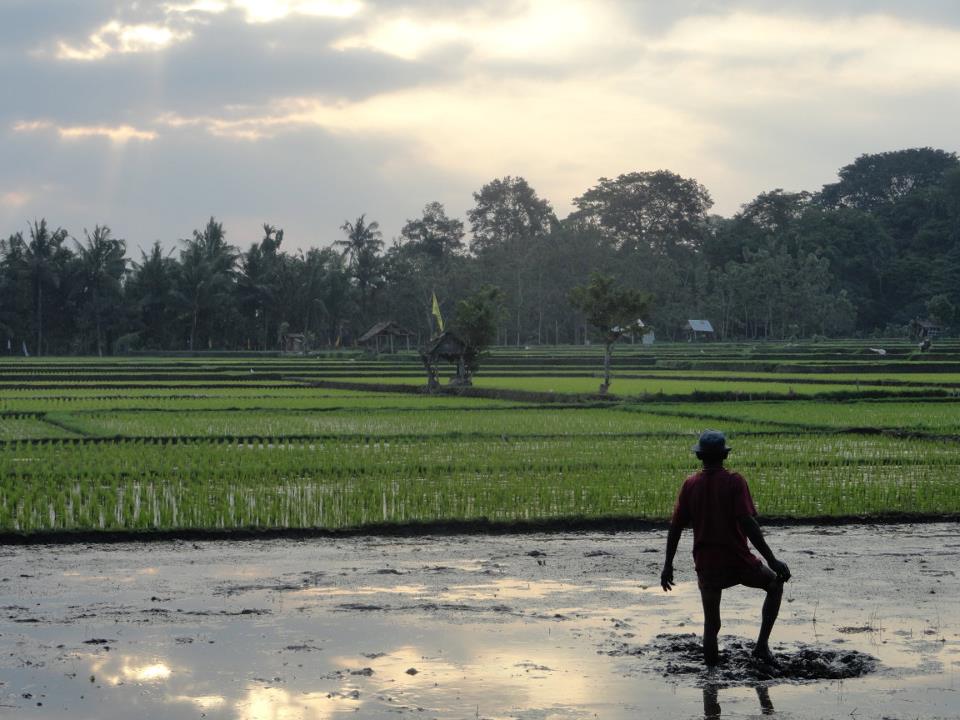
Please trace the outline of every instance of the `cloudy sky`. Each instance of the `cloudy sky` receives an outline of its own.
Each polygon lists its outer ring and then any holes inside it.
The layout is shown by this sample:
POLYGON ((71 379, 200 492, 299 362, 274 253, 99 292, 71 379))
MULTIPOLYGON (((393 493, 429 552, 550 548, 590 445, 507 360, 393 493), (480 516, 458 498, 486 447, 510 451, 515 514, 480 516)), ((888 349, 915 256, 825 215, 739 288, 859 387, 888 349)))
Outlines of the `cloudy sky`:
POLYGON ((765 189, 816 190, 859 154, 926 145, 958 151, 957 119, 960 115, 960 2, 945 0, 500 0, 181 0, 166 2, 87 0, 0 0, 0 233, 9 234, 41 216, 81 237, 83 228, 106 223, 135 250, 159 239, 170 248, 213 214, 225 223, 230 241, 243 247, 259 237, 264 221, 284 227, 289 248, 325 245, 340 236, 339 225, 363 212, 380 222, 388 240, 429 201, 437 200, 461 218, 472 204, 471 193, 496 176, 521 175, 564 216, 574 198, 604 176, 666 168, 706 184, 720 214, 729 215, 765 189))

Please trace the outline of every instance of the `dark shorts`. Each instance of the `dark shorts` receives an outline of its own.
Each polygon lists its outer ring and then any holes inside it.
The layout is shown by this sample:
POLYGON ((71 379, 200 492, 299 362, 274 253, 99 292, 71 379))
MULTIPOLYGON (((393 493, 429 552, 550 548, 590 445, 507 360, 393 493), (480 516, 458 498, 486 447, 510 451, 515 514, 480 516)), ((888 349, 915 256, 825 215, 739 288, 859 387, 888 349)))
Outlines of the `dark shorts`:
POLYGON ((743 585, 756 588, 767 589, 777 578, 776 574, 769 568, 761 563, 754 565, 745 564, 734 567, 726 568, 718 572, 697 572, 698 578, 698 585, 701 590, 722 590, 738 585, 743 585))

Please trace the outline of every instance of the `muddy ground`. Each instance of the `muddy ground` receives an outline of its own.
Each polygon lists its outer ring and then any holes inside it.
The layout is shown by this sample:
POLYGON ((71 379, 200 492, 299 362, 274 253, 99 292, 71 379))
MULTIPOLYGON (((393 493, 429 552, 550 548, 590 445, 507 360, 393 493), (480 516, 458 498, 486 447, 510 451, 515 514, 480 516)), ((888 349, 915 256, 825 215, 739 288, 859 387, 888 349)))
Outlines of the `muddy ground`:
POLYGON ((678 588, 668 596, 658 588, 663 532, 256 541, 0 547, 0 718, 228 718, 278 720, 360 717, 569 719, 574 718, 960 718, 960 525, 946 524, 770 528, 771 544, 793 570, 773 640, 784 667, 772 674, 747 662, 762 598, 757 591, 737 588, 724 593, 721 645, 727 662, 714 672, 696 663, 699 603, 685 534, 677 563, 678 588), (862 677, 823 680, 804 676, 817 661, 828 668, 853 667, 862 677))

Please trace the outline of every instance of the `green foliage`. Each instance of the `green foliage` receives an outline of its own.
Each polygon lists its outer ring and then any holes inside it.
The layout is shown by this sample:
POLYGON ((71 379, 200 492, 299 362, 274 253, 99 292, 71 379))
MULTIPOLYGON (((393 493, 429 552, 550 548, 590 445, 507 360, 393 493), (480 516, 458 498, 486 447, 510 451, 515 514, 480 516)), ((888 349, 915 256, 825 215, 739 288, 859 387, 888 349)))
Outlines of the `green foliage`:
POLYGON ((713 202, 707 189, 695 180, 686 178, 665 170, 652 172, 635 172, 623 174, 614 179, 600 178, 598 184, 573 201, 577 209, 574 218, 588 221, 603 228, 618 246, 629 248, 646 247, 666 256, 700 248, 707 213, 713 202))
POLYGON ((502 315, 503 294, 499 288, 487 285, 457 304, 456 313, 450 328, 467 344, 466 361, 470 372, 474 373, 478 369, 480 355, 496 340, 497 324, 502 315))
POLYGON ((474 194, 475 207, 467 212, 474 238, 471 248, 476 254, 528 242, 532 238, 548 234, 557 221, 549 202, 538 197, 535 191, 524 178, 507 176, 490 182, 474 194))
POLYGON ((637 320, 649 310, 651 302, 650 296, 636 289, 615 287, 614 277, 593 271, 586 285, 573 288, 570 294, 570 301, 573 306, 584 314, 588 322, 600 331, 605 343, 613 343, 626 332, 637 327, 637 320))
POLYGON ((604 364, 604 381, 600 388, 600 393, 606 393, 611 384, 611 356, 613 343, 627 332, 640 330, 641 315, 648 313, 651 300, 649 296, 635 289, 619 289, 615 287, 613 277, 594 271, 587 285, 575 287, 571 292, 570 299, 572 306, 583 313, 589 323, 600 331, 605 345, 604 364))
POLYGON ((386 249, 379 226, 362 214, 341 226, 345 236, 332 244, 322 235, 294 239, 295 251, 289 250, 281 228, 265 223, 263 237, 243 252, 226 243, 224 226, 213 217, 171 256, 157 242, 134 263, 123 257, 124 245, 100 224, 79 243, 67 242, 70 234, 42 219, 0 240, 0 341, 36 354, 103 354, 114 348, 204 351, 278 351, 283 328, 305 335, 311 351, 349 346, 375 322, 393 320, 423 341, 432 334, 430 304, 435 292, 445 313, 453 315, 457 303, 489 283, 501 288, 503 310, 492 343, 515 346, 581 344, 587 340, 582 316, 570 301, 572 289, 583 282, 583 268, 594 268, 658 299, 644 316, 661 340, 682 339, 684 322, 691 317, 710 319, 722 339, 770 340, 851 335, 875 337, 927 314, 926 302, 937 296, 960 308, 960 165, 954 153, 927 147, 863 156, 839 170, 839 181, 816 191, 786 192, 778 188, 759 194, 730 219, 708 214, 713 203, 704 185, 666 170, 626 172, 612 179, 602 178, 573 200, 575 210, 563 220, 523 177, 493 179, 475 192, 467 216, 469 232, 437 202, 428 202, 386 249))
POLYGON ((943 181, 944 173, 957 168, 960 164, 955 153, 925 147, 873 154, 865 154, 839 171, 839 182, 825 186, 820 196, 820 202, 833 207, 851 207, 870 212, 881 211, 915 193, 937 185, 943 181))
POLYGON ((956 307, 951 301, 947 294, 943 293, 931 297, 926 303, 927 314, 932 321, 944 327, 951 325, 954 321, 956 317, 956 307))

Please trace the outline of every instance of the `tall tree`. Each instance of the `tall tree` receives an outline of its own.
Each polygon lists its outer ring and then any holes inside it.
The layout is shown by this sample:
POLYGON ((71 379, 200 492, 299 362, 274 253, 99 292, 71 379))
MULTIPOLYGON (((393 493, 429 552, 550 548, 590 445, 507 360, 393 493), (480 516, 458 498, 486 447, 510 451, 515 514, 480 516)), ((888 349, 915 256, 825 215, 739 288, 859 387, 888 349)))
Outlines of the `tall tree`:
POLYGON ((343 266, 340 254, 329 248, 311 248, 305 253, 299 251, 291 268, 296 275, 296 295, 291 307, 301 314, 296 320, 296 326, 301 327, 311 345, 315 339, 328 346, 335 343, 339 328, 349 314, 351 306, 349 274, 343 266))
POLYGON ((127 266, 125 240, 113 238, 109 227, 97 225, 92 234, 85 229, 86 244, 77 243, 77 257, 82 285, 81 310, 93 324, 95 333, 95 345, 97 354, 102 357, 104 340, 104 319, 116 319, 119 314, 119 307, 122 296, 122 282, 127 266))
POLYGON ((472 376, 479 368, 479 359, 487 348, 496 340, 498 317, 502 312, 503 295, 499 288, 489 285, 485 285, 476 292, 457 303, 456 312, 451 328, 463 341, 466 346, 464 357, 464 367, 458 368, 458 379, 461 384, 471 385, 472 376))
POLYGON ((442 204, 432 201, 424 207, 421 216, 407 221, 401 231, 400 241, 394 243, 385 255, 385 269, 389 302, 394 318, 430 337, 432 300, 435 293, 442 305, 463 292, 463 251, 464 225, 461 220, 448 217, 442 204))
MULTIPOLYGON (((197 342, 201 332, 206 332, 208 345, 211 341, 211 326, 216 311, 230 309, 229 299, 233 284, 237 254, 236 248, 226 243, 223 225, 211 217, 203 230, 195 230, 192 238, 184 240, 181 252, 177 294, 189 320, 189 336, 188 345, 190 350, 198 349, 197 342)), ((222 319, 227 315, 221 311, 221 325, 225 324, 222 319)))
POLYGON ((488 277, 502 278, 502 285, 506 293, 506 303, 514 320, 515 343, 519 346, 524 340, 523 321, 529 305, 528 297, 532 271, 535 269, 537 242, 545 237, 554 229, 558 222, 553 210, 548 201, 541 199, 523 177, 506 177, 490 182, 474 193, 475 206, 467 212, 473 235, 471 249, 480 261, 481 272, 488 277))
POLYGON ((436 262, 440 262, 463 250, 464 225, 461 220, 448 217, 443 205, 438 202, 430 202, 423 209, 421 217, 407 221, 401 231, 401 235, 413 249, 426 255, 436 262))
POLYGON ((141 262, 132 262, 132 271, 124 288, 126 298, 135 321, 135 331, 138 344, 150 349, 168 349, 173 345, 174 330, 177 318, 175 313, 178 266, 176 260, 163 251, 159 241, 155 241, 148 254, 141 249, 141 262))
POLYGON ((926 147, 862 155, 852 163, 840 169, 838 182, 824 186, 818 200, 829 207, 850 207, 873 213, 882 211, 913 192, 942 183, 945 172, 960 166, 956 153, 926 147))
POLYGON ((349 266, 358 290, 360 310, 360 322, 366 326, 370 320, 369 314, 373 296, 382 283, 382 265, 379 253, 383 245, 382 236, 378 222, 367 222, 363 213, 355 222, 345 221, 341 228, 346 235, 346 239, 335 241, 333 245, 343 247, 343 256, 349 258, 349 266))
POLYGON ((588 322, 598 330, 604 345, 604 359, 603 364, 604 380, 599 389, 601 394, 607 393, 611 383, 611 361, 614 344, 626 333, 637 330, 641 316, 647 313, 653 300, 650 296, 636 289, 616 288, 614 277, 598 272, 592 272, 588 283, 583 286, 577 286, 570 292, 570 301, 573 306, 583 312, 588 322))
POLYGON ((240 268, 237 281, 237 287, 241 309, 255 334, 260 333, 260 347, 265 350, 272 346, 271 321, 278 327, 280 310, 284 306, 279 302, 281 293, 280 285, 285 257, 280 251, 284 234, 283 230, 268 224, 263 224, 264 235, 260 243, 254 243, 240 259, 240 268))
POLYGON ((29 321, 33 313, 33 292, 29 280, 26 261, 26 243, 21 232, 15 232, 5 239, 0 239, 0 323, 11 351, 16 338, 16 351, 19 352, 21 341, 30 334, 29 321))
POLYGON ((600 178, 597 185, 572 201, 576 207, 575 217, 593 223, 607 231, 614 242, 621 247, 645 246, 662 255, 686 257, 684 251, 698 250, 702 242, 707 212, 713 203, 708 190, 696 180, 685 178, 666 170, 625 173, 614 179, 600 178))
POLYGON ((63 255, 65 251, 63 244, 68 235, 66 230, 59 228, 53 231, 49 229, 45 218, 30 225, 30 240, 27 245, 24 258, 34 296, 34 326, 36 334, 36 354, 43 354, 44 346, 44 317, 45 313, 44 302, 45 294, 59 285, 63 263, 63 255))

